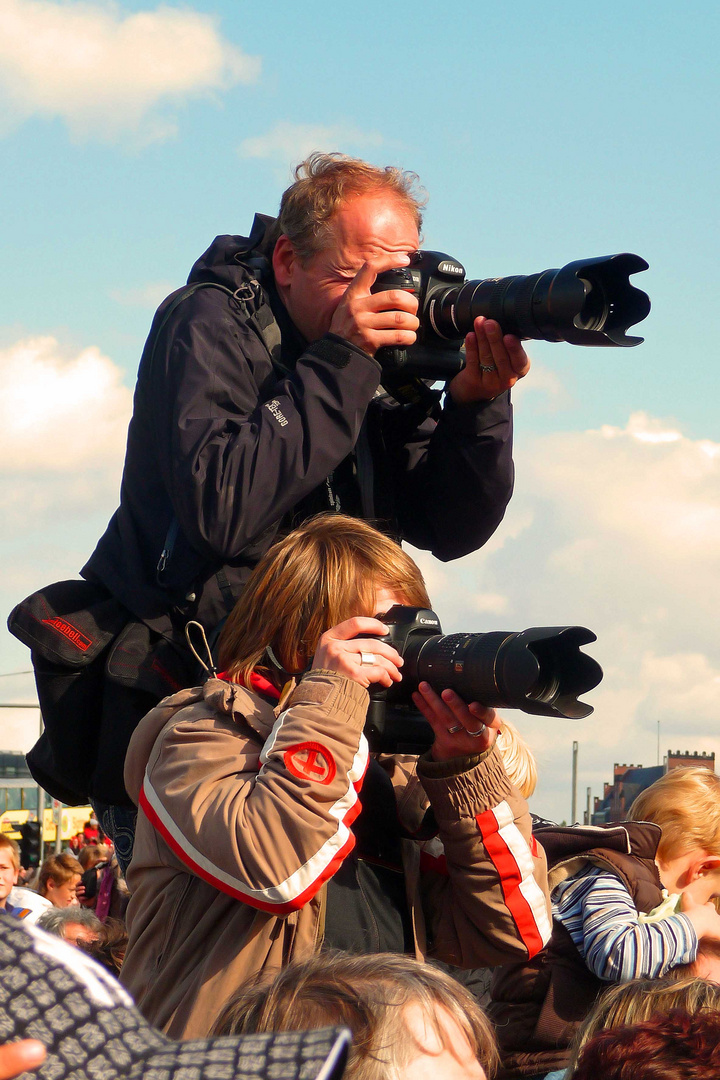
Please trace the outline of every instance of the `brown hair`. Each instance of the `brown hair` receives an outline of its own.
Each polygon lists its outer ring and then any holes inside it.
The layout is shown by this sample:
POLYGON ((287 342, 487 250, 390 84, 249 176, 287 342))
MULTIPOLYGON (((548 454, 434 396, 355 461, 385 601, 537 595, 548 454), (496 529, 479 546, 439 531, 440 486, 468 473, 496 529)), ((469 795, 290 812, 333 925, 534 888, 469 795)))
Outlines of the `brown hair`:
POLYGON ((352 616, 376 614, 372 609, 376 588, 393 588, 409 605, 428 608, 430 604, 420 570, 400 546, 365 522, 345 515, 324 514, 314 517, 272 546, 256 567, 224 627, 219 640, 219 663, 228 678, 246 682, 253 668, 264 670, 261 661, 268 646, 287 673, 303 672, 315 652, 320 636, 327 630, 352 616))
POLYGON ((82 876, 82 867, 78 860, 67 852, 62 854, 51 856, 44 861, 40 870, 38 882, 38 893, 46 897, 47 884, 50 879, 58 886, 70 881, 77 875, 82 876))
POLYGON ((667 976, 660 979, 637 979, 611 986, 602 993, 576 1034, 572 1045, 569 1072, 576 1063, 585 1044, 600 1031, 648 1021, 653 1015, 666 1015, 676 1008, 693 1015, 705 1011, 720 1012, 720 985, 699 978, 687 977, 680 979, 667 976))
POLYGON ((692 1015, 677 1009, 669 1015, 657 1015, 645 1022, 597 1033, 584 1048, 575 1071, 571 1075, 572 1080, 704 1080, 716 1080, 720 1073, 720 1016, 715 1010, 692 1015))
POLYGON ((295 182, 282 195, 278 222, 280 231, 288 237, 301 260, 305 262, 328 244, 332 219, 343 202, 354 196, 372 193, 390 193, 414 217, 419 233, 422 225, 422 207, 425 201, 425 193, 418 188, 418 175, 390 166, 382 168, 339 153, 324 153, 315 151, 294 169, 295 182))
POLYGON ((259 976, 255 983, 241 988, 225 1006, 212 1031, 216 1035, 311 1029, 331 1025, 348 1026, 354 1035, 346 1076, 347 1080, 384 1080, 408 1063, 421 1049, 406 1026, 405 1007, 417 1004, 447 1050, 453 1051, 436 1013, 439 1007, 447 1011, 463 1032, 489 1079, 494 1076, 499 1060, 493 1028, 472 994, 456 980, 437 967, 401 955, 385 953, 362 956, 324 952, 309 960, 287 966, 269 983, 259 976))
POLYGON ((660 859, 675 858, 695 848, 705 849, 709 854, 720 855, 720 777, 710 770, 703 767, 673 769, 639 794, 630 807, 628 818, 635 821, 650 821, 660 826, 662 834, 657 853, 660 859))
POLYGON ((20 853, 18 845, 13 839, 1 833, 0 834, 0 849, 5 849, 9 851, 11 860, 14 868, 16 872, 19 872, 21 868, 20 863, 20 853))

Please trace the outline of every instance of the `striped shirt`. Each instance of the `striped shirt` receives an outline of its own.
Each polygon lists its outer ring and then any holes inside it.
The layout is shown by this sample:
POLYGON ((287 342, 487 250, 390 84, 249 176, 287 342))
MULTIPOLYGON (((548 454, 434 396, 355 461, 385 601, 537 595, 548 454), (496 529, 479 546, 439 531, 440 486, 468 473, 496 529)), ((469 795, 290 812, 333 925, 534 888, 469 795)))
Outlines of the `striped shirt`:
POLYGON ((628 891, 618 877, 592 864, 586 869, 558 885, 553 893, 553 914, 566 928, 590 970, 601 979, 613 982, 620 982, 640 977, 653 978, 661 976, 676 965, 693 962, 696 958, 698 943, 696 932, 687 916, 679 913, 653 923, 639 922, 637 910, 628 891))

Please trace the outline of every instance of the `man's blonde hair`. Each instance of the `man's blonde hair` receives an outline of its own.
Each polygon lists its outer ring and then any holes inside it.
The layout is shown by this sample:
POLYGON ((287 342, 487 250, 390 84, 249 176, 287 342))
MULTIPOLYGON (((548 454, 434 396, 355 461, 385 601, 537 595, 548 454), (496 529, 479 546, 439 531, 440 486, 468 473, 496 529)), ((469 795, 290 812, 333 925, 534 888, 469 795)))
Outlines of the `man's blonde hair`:
POLYGON ((12 838, 0 833, 0 849, 4 849, 8 851, 15 871, 19 873, 21 868, 20 859, 20 853, 18 845, 12 838))
POLYGON ((502 717, 502 728, 496 739, 496 744, 500 753, 506 773, 511 782, 520 792, 525 799, 529 799, 534 792, 537 782, 537 767, 532 751, 513 723, 502 717))
POLYGON ((438 1016, 438 1008, 445 1009, 460 1028, 489 1079, 495 1075, 499 1059, 493 1027, 470 991, 441 969, 402 955, 385 953, 359 956, 327 951, 303 962, 288 965, 270 983, 263 974, 237 991, 223 1009, 212 1031, 217 1035, 312 1029, 335 1024, 349 1027, 354 1037, 345 1076, 347 1080, 386 1080, 402 1075, 402 1070, 422 1050, 407 1027, 406 1009, 416 1005, 448 1051, 453 1052, 438 1016))
POLYGON ((352 616, 373 615, 373 597, 378 588, 393 589, 410 606, 427 607, 431 606, 420 569, 397 543, 365 522, 345 515, 323 514, 313 518, 273 545, 255 568, 219 638, 219 664, 230 679, 246 682, 252 669, 271 670, 262 662, 268 646, 286 672, 298 674, 305 670, 316 649, 321 634, 352 616))
POLYGON ((662 859, 674 858, 696 848, 701 848, 714 855, 720 855, 720 777, 705 767, 672 769, 637 796, 630 808, 628 820, 653 822, 661 828, 662 835, 658 848, 658 856, 662 859))
POLYGON ((307 262, 313 255, 327 246, 330 237, 332 219, 342 204, 353 196, 380 193, 393 195, 400 205, 412 215, 420 232, 422 225, 422 207, 425 201, 425 193, 420 189, 417 174, 391 166, 381 168, 339 153, 324 153, 315 151, 294 169, 295 183, 284 192, 281 201, 278 222, 281 233, 286 235, 303 262, 307 262))

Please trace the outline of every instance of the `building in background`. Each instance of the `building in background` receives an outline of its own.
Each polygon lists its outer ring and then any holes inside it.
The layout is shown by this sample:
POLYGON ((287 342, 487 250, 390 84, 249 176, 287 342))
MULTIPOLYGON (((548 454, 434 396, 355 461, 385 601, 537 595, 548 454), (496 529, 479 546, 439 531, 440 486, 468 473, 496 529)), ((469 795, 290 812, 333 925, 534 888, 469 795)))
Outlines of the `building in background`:
POLYGON ((668 751, 662 765, 647 767, 640 765, 615 763, 613 783, 605 783, 603 797, 595 797, 591 823, 597 825, 625 820, 630 807, 637 795, 670 770, 681 767, 705 767, 715 772, 715 753, 679 751, 668 751))
POLYGON ((30 773, 25 759, 25 755, 19 752, 7 751, 0 751, 0 814, 8 810, 37 809, 37 785, 30 773))

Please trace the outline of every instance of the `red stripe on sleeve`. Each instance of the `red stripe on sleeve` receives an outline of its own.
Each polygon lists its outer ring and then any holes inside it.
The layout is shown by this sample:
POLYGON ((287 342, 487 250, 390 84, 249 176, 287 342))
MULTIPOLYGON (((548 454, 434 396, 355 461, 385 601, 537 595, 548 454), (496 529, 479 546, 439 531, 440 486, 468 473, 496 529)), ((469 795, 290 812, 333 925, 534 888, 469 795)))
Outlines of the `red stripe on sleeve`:
MULTIPOLYGON (((505 902, 517 926, 521 939, 527 948, 530 958, 543 948, 543 940, 531 907, 520 888, 523 876, 510 844, 501 834, 498 821, 492 809, 476 816, 476 821, 487 852, 498 873, 505 902)), ((525 843, 522 835, 514 824, 511 824, 519 843, 525 843)))

